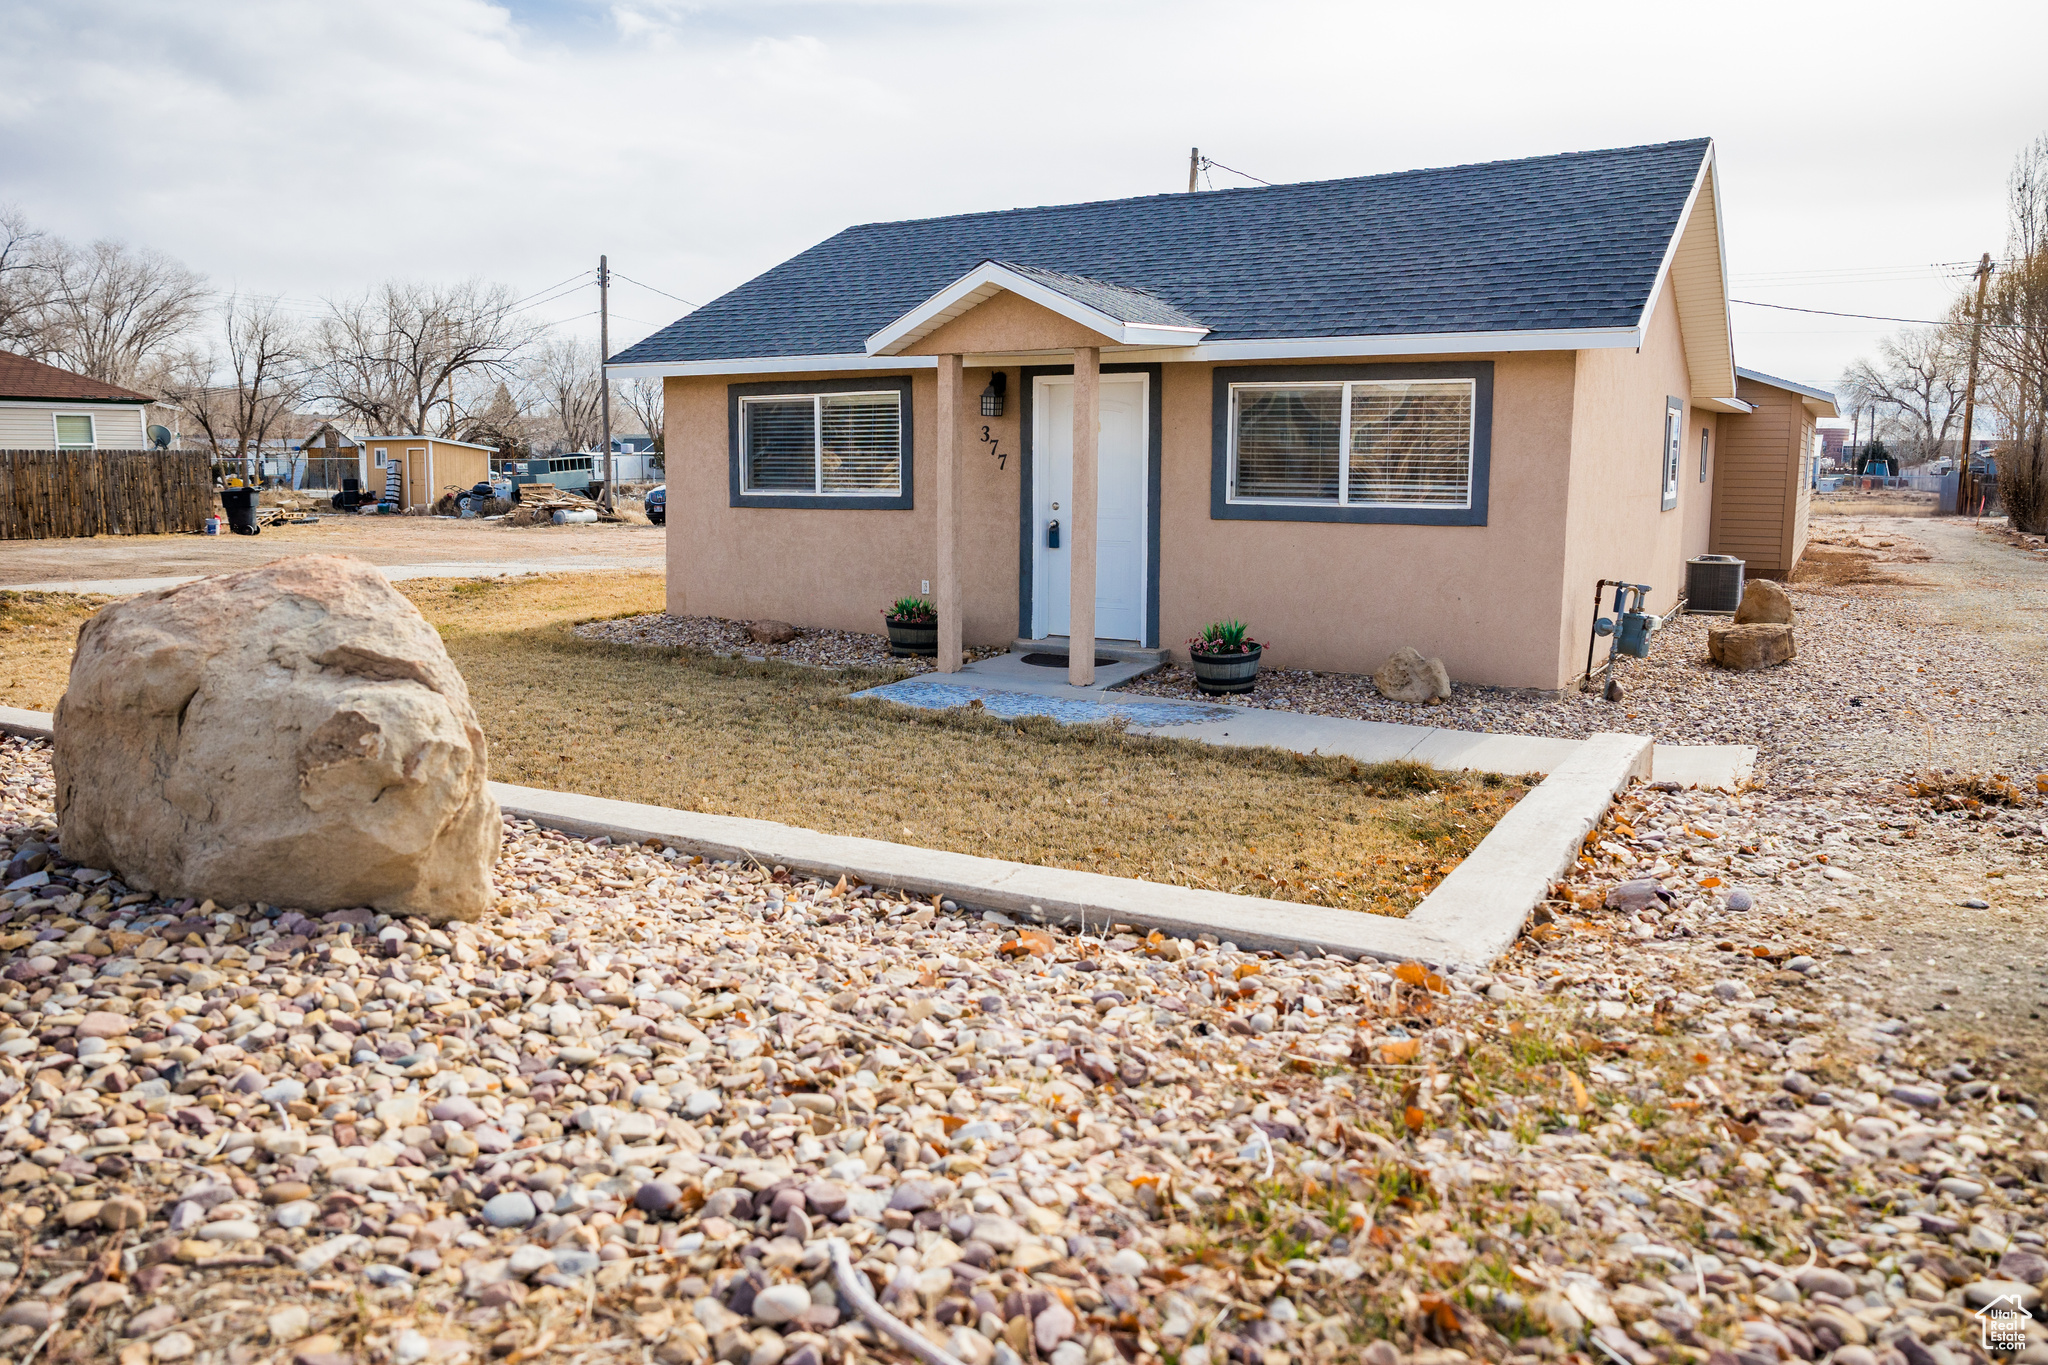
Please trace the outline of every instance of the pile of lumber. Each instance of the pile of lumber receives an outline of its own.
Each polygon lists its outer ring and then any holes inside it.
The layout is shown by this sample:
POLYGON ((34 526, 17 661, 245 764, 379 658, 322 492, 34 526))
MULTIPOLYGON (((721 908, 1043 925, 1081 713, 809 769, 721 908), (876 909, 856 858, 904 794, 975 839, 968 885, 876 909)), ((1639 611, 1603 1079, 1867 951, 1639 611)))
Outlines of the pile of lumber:
POLYGON ((516 486, 517 502, 506 519, 507 524, 518 526, 549 524, 555 511, 562 510, 588 510, 596 513, 600 521, 617 522, 624 519, 594 500, 581 494, 542 484, 527 484, 516 486))

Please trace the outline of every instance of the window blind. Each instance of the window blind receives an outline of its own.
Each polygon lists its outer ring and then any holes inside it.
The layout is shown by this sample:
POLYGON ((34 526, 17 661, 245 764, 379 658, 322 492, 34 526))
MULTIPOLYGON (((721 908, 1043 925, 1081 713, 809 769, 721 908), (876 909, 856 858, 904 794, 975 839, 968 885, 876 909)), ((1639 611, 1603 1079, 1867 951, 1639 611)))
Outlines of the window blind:
POLYGON ((1473 398, 1470 380, 1360 383, 1351 385, 1350 460, 1347 499, 1350 504, 1388 504, 1463 507, 1470 499, 1473 398))
POLYGON ((1233 495, 1239 498, 1296 501, 1334 501, 1338 493, 1343 386, 1340 385, 1237 389, 1236 459, 1233 495))
POLYGON ((1414 381, 1365 381, 1300 385, 1247 385, 1234 387, 1232 500, 1362 506, 1382 505, 1461 508, 1471 506, 1475 387, 1470 379, 1414 381))
POLYGON ((898 397, 894 394, 823 395, 820 420, 822 493, 895 493, 900 487, 900 418, 898 397))
POLYGON ((744 426, 745 492, 862 495, 893 494, 901 491, 901 412, 897 393, 859 393, 745 400, 741 408, 744 426))
POLYGON ((746 487, 751 491, 776 492, 814 492, 816 482, 815 423, 815 399, 749 400, 743 407, 745 423, 746 487))

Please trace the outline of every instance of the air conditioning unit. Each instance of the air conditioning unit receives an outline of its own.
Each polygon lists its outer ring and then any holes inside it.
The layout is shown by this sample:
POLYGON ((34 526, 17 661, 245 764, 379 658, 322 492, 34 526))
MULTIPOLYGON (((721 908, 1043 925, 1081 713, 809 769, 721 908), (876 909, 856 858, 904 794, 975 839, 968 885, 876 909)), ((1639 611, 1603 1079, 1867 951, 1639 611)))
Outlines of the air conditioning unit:
POLYGON ((1733 614, 1741 600, 1744 588, 1744 561, 1732 556, 1710 554, 1688 560, 1686 578, 1686 611, 1705 614, 1733 614))

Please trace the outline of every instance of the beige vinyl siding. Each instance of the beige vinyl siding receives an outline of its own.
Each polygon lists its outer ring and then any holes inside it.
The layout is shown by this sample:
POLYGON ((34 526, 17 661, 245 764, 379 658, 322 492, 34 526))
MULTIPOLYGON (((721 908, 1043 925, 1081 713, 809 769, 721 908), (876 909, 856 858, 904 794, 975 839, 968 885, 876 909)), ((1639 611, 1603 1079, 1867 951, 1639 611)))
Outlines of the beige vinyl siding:
POLYGON ((1785 562, 1789 569, 1797 564, 1803 553, 1807 542, 1812 492, 1812 472, 1813 452, 1817 426, 1810 414, 1805 414, 1802 406, 1803 420, 1795 465, 1796 489, 1796 512, 1789 525, 1789 541, 1785 562))
POLYGON ((0 449, 54 449, 56 440, 54 417, 58 413, 91 415, 94 420, 95 446, 99 448, 142 449, 148 446, 142 408, 113 405, 14 404, 0 402, 0 449))
POLYGON ((1723 414, 1718 422, 1719 460, 1713 471, 1713 507, 1710 536, 1710 551, 1742 558, 1752 576, 1787 576, 1804 547, 1808 497, 1800 441, 1810 441, 1812 423, 1797 394, 1742 380, 1740 398, 1756 406, 1749 414, 1723 414))

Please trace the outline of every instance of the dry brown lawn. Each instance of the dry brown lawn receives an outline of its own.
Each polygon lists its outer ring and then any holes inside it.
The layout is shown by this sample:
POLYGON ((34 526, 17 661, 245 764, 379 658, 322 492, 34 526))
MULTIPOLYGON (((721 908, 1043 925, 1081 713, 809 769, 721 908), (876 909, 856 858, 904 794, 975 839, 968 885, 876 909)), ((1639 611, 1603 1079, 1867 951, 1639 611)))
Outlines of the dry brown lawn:
MULTIPOLYGON (((578 640, 570 629, 578 621, 661 609, 660 575, 577 575, 489 580, 414 580, 399 586, 439 629, 467 683, 491 744, 492 776, 508 782, 784 823, 985 856, 1391 914, 1405 914, 1528 788, 1526 780, 1441 772, 1414 764, 1359 765, 1347 759, 1240 750, 1030 720, 1014 724, 962 712, 933 713, 846 698, 894 674, 844 674, 578 640)), ((62 690, 65 646, 22 666, 18 705, 48 709, 62 690)), ((96 605, 71 599, 67 632, 96 605)), ((0 629, 29 612, 0 602, 0 629)), ((53 599, 32 608, 46 627, 59 611, 53 599)))
POLYGON ((0 706, 46 711, 53 709, 64 690, 79 624, 113 598, 56 593, 0 591, 0 706))

